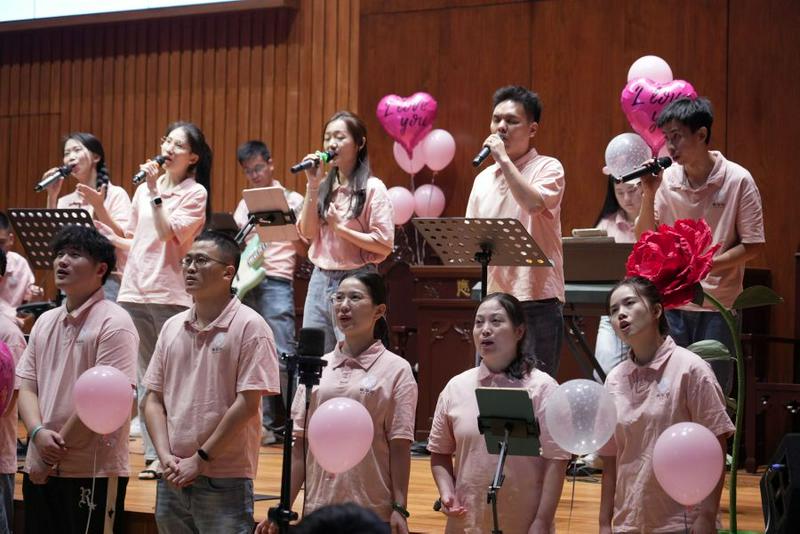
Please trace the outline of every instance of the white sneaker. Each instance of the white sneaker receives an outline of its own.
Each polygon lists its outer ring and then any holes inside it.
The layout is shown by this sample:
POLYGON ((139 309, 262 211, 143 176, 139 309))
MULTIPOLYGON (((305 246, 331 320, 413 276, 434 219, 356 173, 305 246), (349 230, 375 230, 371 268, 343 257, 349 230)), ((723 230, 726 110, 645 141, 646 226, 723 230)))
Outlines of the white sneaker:
POLYGON ((139 418, 136 417, 131 420, 130 427, 130 436, 137 437, 141 437, 141 426, 139 418))
POLYGON ((269 429, 265 426, 262 426, 262 430, 261 445, 264 446, 273 444, 277 442, 277 439, 273 431, 269 429))

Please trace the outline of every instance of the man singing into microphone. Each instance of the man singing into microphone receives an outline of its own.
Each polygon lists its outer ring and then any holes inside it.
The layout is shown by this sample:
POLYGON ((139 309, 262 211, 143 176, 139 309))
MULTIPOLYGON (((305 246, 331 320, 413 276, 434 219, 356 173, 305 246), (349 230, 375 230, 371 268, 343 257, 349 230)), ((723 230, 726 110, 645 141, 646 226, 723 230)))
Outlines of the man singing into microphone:
POLYGON ((555 158, 541 155, 531 146, 538 129, 541 112, 541 105, 538 95, 521 86, 507 86, 497 90, 493 97, 493 110, 490 127, 491 133, 484 142, 495 162, 475 178, 465 216, 471 218, 517 218, 534 238, 544 253, 553 263, 552 267, 535 268, 527 267, 489 267, 487 293, 502 292, 512 294, 522 302, 526 317, 526 341, 524 350, 536 356, 538 368, 555 377, 558 370, 563 333, 564 280, 561 238, 560 207, 565 185, 563 165, 555 158))
MULTIPOLYGON (((702 282, 703 289, 729 308, 743 288, 744 264, 764 250, 765 240, 761 198, 756 183, 748 170, 724 157, 721 152, 708 150, 714 113, 707 98, 682 98, 666 106, 659 115, 657 123, 664 133, 669 153, 675 164, 657 176, 642 176, 643 198, 635 229, 638 237, 647 230, 655 230, 659 224, 673 225, 679 219, 705 219, 713 232, 713 243, 722 245, 714 258, 712 271, 702 282)), ((692 304, 666 312, 671 335, 678 344, 684 347, 703 339, 714 339, 724 343, 733 354, 734 347, 730 333, 722 317, 709 303, 702 307, 692 304)), ((732 386, 733 366, 731 361, 713 361, 712 365, 723 389, 728 393, 732 386)))

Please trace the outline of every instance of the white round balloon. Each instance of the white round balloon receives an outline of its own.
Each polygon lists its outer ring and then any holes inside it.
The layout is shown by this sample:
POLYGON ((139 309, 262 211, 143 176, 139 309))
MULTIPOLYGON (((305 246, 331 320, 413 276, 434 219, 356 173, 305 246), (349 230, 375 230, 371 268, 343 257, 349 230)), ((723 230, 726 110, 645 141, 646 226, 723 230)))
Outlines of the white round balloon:
POLYGON ((645 141, 638 135, 634 133, 623 133, 613 138, 607 146, 605 153, 605 160, 608 171, 615 177, 620 177, 634 170, 639 167, 646 161, 652 158, 652 154, 651 150, 645 141))
POLYGON ((552 438, 561 449, 574 454, 581 455, 596 451, 612 437, 617 421, 617 413, 613 398, 609 392, 599 383, 583 378, 562 383, 552 395, 547 399, 545 407, 545 423, 552 438))

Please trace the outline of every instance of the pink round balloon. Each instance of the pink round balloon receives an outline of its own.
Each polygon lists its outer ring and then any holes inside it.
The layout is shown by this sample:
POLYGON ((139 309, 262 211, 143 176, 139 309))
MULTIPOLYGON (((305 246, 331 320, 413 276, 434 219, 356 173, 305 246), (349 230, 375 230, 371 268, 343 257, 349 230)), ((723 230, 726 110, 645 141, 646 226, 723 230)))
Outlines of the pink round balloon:
POLYGON ((433 218, 438 217, 443 213, 445 206, 445 196, 442 190, 437 186, 430 184, 426 184, 417 188, 414 194, 415 213, 420 217, 426 217, 433 218))
POLYGON ((387 189, 387 193, 392 203, 393 209, 393 221, 395 225, 402 226, 410 220, 414 212, 414 195, 408 189, 398 186, 387 189))
POLYGON ((308 439, 311 452, 319 465, 328 472, 333 474, 345 472, 359 464, 372 446, 374 431, 372 419, 366 408, 360 403, 350 398, 338 397, 322 403, 311 416, 308 426, 308 439))
POLYGON ((452 160, 454 156, 456 148, 455 140, 451 134, 445 130, 441 129, 433 129, 425 138, 421 144, 423 150, 425 162, 430 169, 437 172, 445 168, 452 160))
POLYGON ((74 400, 77 413, 84 425, 96 433, 104 435, 112 433, 121 427, 130 417, 133 399, 133 392, 131 380, 121 371, 115 367, 101 365, 86 370, 77 380, 74 387, 74 400))
POLYGON ((636 60, 631 66, 628 72, 627 81, 639 78, 646 78, 657 83, 667 83, 673 81, 673 74, 670 67, 666 61, 659 57, 654 55, 647 55, 636 60))
POLYGON ((646 142, 652 151, 653 155, 657 154, 665 141, 663 133, 657 126, 656 122, 659 114, 666 105, 682 97, 696 98, 697 94, 692 85, 684 80, 677 80, 667 83, 657 83, 644 78, 638 78, 628 82, 622 92, 620 98, 621 106, 631 126, 646 142))
POLYGON ((10 350, 6 344, 0 341, 0 414, 4 413, 13 397, 15 378, 15 360, 10 350))
POLYGON ((413 175, 420 171, 425 166, 425 158, 423 154, 422 145, 419 145, 413 149, 410 159, 408 154, 402 146, 397 142, 393 142, 393 153, 395 160, 400 167, 406 172, 413 175))
POLYGON ((654 475, 666 493, 676 501, 685 506, 691 506, 699 503, 709 495, 719 482, 723 467, 723 452, 716 436, 704 426, 691 422, 682 422, 669 427, 657 439, 652 455, 654 475))
POLYGON ((430 94, 423 92, 418 92, 409 97, 402 97, 394 94, 386 95, 379 101, 376 112, 377 118, 388 134, 406 150, 409 158, 413 157, 412 150, 428 133, 431 129, 436 116, 438 103, 430 94))

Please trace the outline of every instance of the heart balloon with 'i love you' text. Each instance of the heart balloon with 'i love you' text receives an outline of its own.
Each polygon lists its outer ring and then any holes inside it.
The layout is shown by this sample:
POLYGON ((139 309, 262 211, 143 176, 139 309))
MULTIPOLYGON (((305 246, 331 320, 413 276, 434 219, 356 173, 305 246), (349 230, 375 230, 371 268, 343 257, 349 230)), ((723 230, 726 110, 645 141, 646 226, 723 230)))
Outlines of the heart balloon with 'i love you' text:
POLYGON ((402 97, 394 94, 386 95, 379 101, 376 112, 377 118, 387 133, 405 149, 409 158, 413 158, 413 149, 431 130, 436 116, 438 104, 430 94, 423 92, 419 92, 407 97, 402 97))

